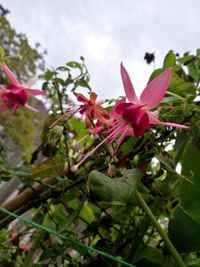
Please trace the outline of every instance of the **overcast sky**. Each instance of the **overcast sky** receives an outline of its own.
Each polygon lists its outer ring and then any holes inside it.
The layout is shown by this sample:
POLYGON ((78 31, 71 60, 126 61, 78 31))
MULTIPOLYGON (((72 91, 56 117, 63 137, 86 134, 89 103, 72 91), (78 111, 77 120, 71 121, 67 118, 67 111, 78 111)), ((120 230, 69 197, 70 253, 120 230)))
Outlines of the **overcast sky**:
POLYGON ((124 94, 119 69, 121 60, 127 69, 138 92, 143 90, 149 76, 153 69, 153 65, 147 65, 143 59, 145 52, 154 52, 156 56, 156 67, 161 66, 164 55, 171 49, 177 52, 182 53, 186 51, 193 51, 200 46, 200 0, 169 0, 165 1, 157 0, 83 0, 76 0, 72 1, 66 0, 36 0, 32 1, 22 0, 4 0, 0 3, 11 11, 8 18, 12 25, 18 32, 25 33, 32 44, 38 41, 48 52, 46 59, 47 67, 63 65, 66 62, 72 60, 79 60, 79 56, 84 56, 88 67, 92 77, 91 83, 93 90, 99 94, 100 98, 117 97, 124 94))

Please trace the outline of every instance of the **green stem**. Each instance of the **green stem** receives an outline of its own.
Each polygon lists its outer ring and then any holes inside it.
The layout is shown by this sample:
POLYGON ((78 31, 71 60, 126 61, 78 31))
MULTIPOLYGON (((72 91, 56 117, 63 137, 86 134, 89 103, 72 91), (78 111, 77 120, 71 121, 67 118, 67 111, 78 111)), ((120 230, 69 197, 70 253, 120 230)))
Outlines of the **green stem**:
POLYGON ((170 91, 167 91, 166 94, 173 96, 181 100, 185 100, 185 98, 181 97, 182 96, 178 95, 177 94, 170 91))
MULTIPOLYGON (((149 226, 150 222, 150 220, 148 216, 146 215, 141 222, 139 226, 139 230, 134 238, 134 241, 131 246, 129 250, 127 258, 128 262, 132 262, 135 256, 136 251, 140 244, 143 239, 143 237, 147 230, 149 226)), ((160 199, 157 196, 151 206, 152 213, 156 215, 157 214, 159 213, 162 203, 160 199)))
POLYGON ((147 215, 151 221, 153 225, 156 229, 162 238, 164 242, 174 257, 179 267, 186 267, 185 263, 184 262, 174 246, 173 245, 160 225, 157 221, 152 212, 145 202, 141 195, 137 190, 136 192, 136 196, 139 202, 147 215))

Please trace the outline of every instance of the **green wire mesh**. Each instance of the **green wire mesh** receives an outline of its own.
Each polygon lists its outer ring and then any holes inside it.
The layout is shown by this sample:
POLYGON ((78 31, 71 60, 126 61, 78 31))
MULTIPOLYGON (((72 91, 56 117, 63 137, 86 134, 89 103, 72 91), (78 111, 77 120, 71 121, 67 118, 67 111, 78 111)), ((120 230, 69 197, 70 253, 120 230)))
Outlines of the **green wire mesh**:
POLYGON ((122 266, 135 267, 137 266, 135 266, 122 260, 107 253, 94 248, 90 246, 86 245, 79 241, 75 240, 72 239, 62 234, 60 234, 42 225, 36 223, 32 221, 17 215, 17 214, 14 213, 7 210, 7 209, 0 207, 0 210, 8 215, 18 219, 23 222, 27 224, 31 225, 36 228, 44 231, 49 234, 55 235, 63 240, 67 241, 73 245, 79 246, 81 248, 87 251, 95 252, 96 253, 115 262, 122 264, 122 266))

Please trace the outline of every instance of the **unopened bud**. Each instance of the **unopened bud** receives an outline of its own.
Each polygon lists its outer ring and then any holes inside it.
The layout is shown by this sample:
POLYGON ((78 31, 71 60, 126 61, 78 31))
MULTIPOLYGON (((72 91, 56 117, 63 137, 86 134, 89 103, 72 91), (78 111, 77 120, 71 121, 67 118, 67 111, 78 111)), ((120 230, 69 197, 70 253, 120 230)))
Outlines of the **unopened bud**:
POLYGON ((73 172, 76 172, 78 170, 78 166, 76 165, 71 166, 71 169, 69 169, 73 172))

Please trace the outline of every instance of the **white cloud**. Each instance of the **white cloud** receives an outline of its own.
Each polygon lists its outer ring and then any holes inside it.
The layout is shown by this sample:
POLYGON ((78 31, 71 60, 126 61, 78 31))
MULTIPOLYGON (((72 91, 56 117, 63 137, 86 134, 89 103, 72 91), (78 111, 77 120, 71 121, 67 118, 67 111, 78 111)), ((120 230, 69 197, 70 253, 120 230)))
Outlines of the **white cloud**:
POLYGON ((84 41, 86 49, 86 51, 90 56, 96 60, 102 61, 109 60, 109 62, 112 58, 114 61, 117 57, 118 59, 118 53, 119 55, 117 44, 115 44, 109 36, 101 35, 89 35, 85 37, 84 41))
POLYGON ((28 37, 31 43, 40 42, 44 48, 48 49, 47 66, 57 66, 71 60, 78 60, 81 55, 85 57, 92 79, 92 86, 97 93, 102 97, 116 97, 123 94, 123 91, 119 69, 120 62, 123 61, 128 71, 133 79, 135 88, 140 92, 144 87, 152 70, 152 66, 147 66, 143 59, 145 52, 155 52, 157 68, 161 65, 164 56, 168 50, 173 49, 177 52, 182 52, 198 48, 200 41, 199 15, 200 5, 200 0, 170 0, 166 1, 154 0, 149 1, 145 0, 136 1, 128 0, 119 1, 113 0, 108 1, 104 0, 97 1, 89 0, 75 0, 77 1, 61 0, 54 1, 42 0, 29 1, 23 0, 7 0, 2 3, 6 8, 11 9, 11 13, 8 17, 14 27, 19 32, 25 33, 28 37))

